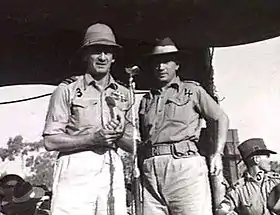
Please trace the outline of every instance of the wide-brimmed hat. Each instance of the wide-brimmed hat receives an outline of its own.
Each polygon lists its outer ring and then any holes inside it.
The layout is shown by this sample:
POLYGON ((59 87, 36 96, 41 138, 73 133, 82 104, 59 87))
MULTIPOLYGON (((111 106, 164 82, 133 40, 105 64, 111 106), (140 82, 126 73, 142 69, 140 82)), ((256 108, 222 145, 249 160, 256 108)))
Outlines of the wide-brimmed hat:
POLYGON ((91 25, 86 31, 82 45, 82 49, 96 45, 113 46, 111 47, 117 48, 121 48, 122 46, 116 43, 116 39, 112 29, 107 25, 99 23, 98 23, 91 25))
POLYGON ((267 202, 267 206, 269 210, 277 214, 280 214, 280 184, 279 184, 275 186, 271 191, 268 196, 267 202))
POLYGON ((23 214, 28 214, 35 210, 36 209, 36 205, 41 199, 45 194, 45 193, 44 189, 39 187, 33 186, 28 182, 21 182, 23 183, 18 183, 14 188, 14 190, 11 202, 3 206, 3 211, 7 213, 8 214, 18 213, 23 214))
POLYGON ((18 175, 14 174, 8 174, 4 176, 0 179, 0 186, 14 186, 18 183, 20 182, 24 182, 24 179, 18 175))
POLYGON ((175 44, 169 37, 166 37, 162 39, 157 39, 153 47, 152 52, 147 54, 147 56, 155 57, 157 56, 161 56, 170 55, 179 54, 180 52, 178 48, 177 48, 175 44))
POLYGON ((251 138, 241 143, 238 147, 238 148, 243 159, 244 160, 245 160, 251 156, 256 155, 264 155, 271 154, 275 154, 277 153, 273 151, 268 149, 267 148, 262 138, 251 138))
POLYGON ((19 183, 15 186, 14 191, 14 193, 12 201, 15 203, 20 203, 28 201, 32 199, 40 199, 45 195, 45 191, 43 188, 35 186, 33 186, 28 182, 22 182, 24 183, 19 183))
POLYGON ((24 181, 25 180, 18 175, 14 174, 8 174, 4 176, 0 179, 0 185, 2 192, 3 190, 3 196, 2 194, 3 199, 1 199, 5 202, 11 202, 12 200, 13 195, 14 191, 14 187, 19 183, 23 183, 24 181))

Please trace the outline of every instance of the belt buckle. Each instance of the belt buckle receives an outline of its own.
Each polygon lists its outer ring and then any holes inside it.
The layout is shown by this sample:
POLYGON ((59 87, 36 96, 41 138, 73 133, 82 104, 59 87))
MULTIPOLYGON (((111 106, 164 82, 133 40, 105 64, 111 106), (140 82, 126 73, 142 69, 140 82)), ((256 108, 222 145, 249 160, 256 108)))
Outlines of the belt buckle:
POLYGON ((159 150, 157 146, 153 146, 152 149, 152 156, 156 156, 160 155, 160 154, 159 150))

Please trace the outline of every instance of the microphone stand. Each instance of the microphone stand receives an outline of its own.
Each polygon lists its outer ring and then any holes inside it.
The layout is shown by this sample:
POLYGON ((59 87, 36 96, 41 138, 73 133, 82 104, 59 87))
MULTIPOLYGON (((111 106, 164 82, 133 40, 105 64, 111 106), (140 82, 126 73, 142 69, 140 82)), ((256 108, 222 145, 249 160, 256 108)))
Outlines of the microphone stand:
POLYGON ((136 119, 135 102, 136 101, 135 94, 135 84, 134 77, 137 73, 136 74, 136 70, 139 71, 139 68, 137 66, 130 68, 126 68, 126 70, 129 75, 129 86, 130 98, 132 98, 131 117, 131 121, 133 125, 133 140, 132 138, 133 144, 132 173, 132 191, 133 195, 132 214, 135 215, 142 215, 141 199, 141 195, 140 188, 141 190, 140 183, 141 185, 140 178, 140 172, 138 168, 137 148, 138 136, 137 123, 136 119))

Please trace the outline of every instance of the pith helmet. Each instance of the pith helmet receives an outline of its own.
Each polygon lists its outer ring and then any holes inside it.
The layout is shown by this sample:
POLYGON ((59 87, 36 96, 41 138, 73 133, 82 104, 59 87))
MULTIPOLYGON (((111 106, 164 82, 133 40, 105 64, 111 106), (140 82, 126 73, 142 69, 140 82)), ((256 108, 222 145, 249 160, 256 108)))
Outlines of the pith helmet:
POLYGON ((90 46, 99 45, 111 46, 116 48, 120 48, 123 47, 116 43, 116 39, 112 29, 107 25, 99 23, 95 23, 97 24, 94 24, 89 27, 88 28, 85 34, 82 46, 82 48, 85 48, 90 46))
POLYGON ((238 146, 238 148, 243 159, 244 160, 245 160, 249 157, 255 155, 273 154, 275 154, 277 153, 271 150, 268 150, 265 144, 263 139, 261 138, 252 138, 245 141, 238 146))

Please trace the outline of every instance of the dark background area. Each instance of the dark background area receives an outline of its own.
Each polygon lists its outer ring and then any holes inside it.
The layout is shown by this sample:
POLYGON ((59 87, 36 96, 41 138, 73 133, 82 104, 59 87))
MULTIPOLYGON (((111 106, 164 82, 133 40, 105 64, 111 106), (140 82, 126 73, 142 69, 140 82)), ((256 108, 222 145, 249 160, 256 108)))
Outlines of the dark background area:
MULTIPOLYGON (((266 39, 280 35, 280 0, 237 0, 233 1, 211 0, 104 0, 86 0, 82 1, 72 0, 62 0, 58 1, 48 0, 3 0, 0 4, 0 86, 16 84, 34 83, 57 84, 66 77, 84 72, 78 51, 83 37, 84 31, 91 23, 102 22, 111 26, 116 33, 118 42, 124 46, 124 55, 119 55, 118 64, 114 69, 114 75, 123 82, 127 82, 127 77, 123 70, 124 65, 138 64, 142 55, 150 50, 152 42, 157 38, 169 36, 176 42, 180 49, 189 51, 184 55, 182 69, 182 77, 190 76, 201 82, 205 82, 204 78, 209 79, 209 58, 208 47, 215 47, 228 46, 248 43, 266 39)), ((142 88, 148 88, 152 81, 151 75, 144 64, 142 74, 137 79, 137 87, 142 88)))

